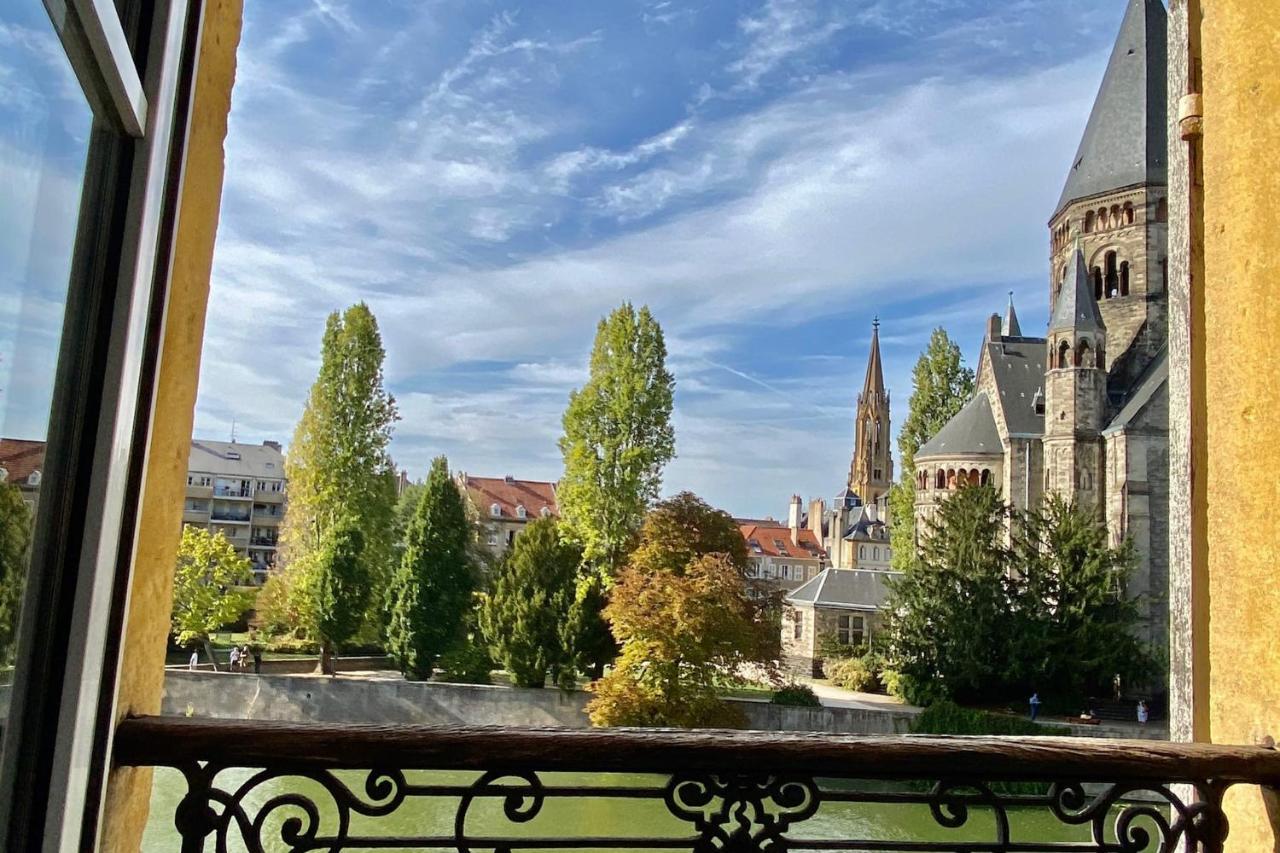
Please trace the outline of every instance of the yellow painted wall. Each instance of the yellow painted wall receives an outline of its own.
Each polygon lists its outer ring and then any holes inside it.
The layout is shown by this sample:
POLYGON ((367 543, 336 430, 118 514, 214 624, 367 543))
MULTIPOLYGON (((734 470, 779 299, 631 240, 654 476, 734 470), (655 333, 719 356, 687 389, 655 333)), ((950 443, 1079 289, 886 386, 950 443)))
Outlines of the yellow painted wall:
MULTIPOLYGON (((1280 4, 1275 0, 1201 0, 1202 9, 1205 320, 1207 547, 1210 612, 1210 736, 1215 743, 1250 744, 1269 736, 1280 741, 1280 476, 1280 308, 1280 4)), ((1245 788, 1229 796, 1230 851, 1277 851, 1276 830, 1280 825, 1276 799, 1245 788)))
MULTIPOLYGON (((242 0, 206 0, 195 93, 177 228, 173 269, 165 316, 132 579, 118 690, 118 717, 160 712, 173 577, 184 499, 215 236, 219 214, 224 170, 223 151, 242 15, 242 0)), ((109 780, 100 849, 114 851, 137 850, 146 823, 152 776, 150 768, 114 770, 109 780)))

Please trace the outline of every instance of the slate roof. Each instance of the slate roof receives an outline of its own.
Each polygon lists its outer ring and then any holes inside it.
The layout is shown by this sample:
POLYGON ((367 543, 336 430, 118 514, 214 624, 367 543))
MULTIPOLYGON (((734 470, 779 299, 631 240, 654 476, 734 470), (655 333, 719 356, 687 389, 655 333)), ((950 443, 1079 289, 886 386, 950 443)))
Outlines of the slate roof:
POLYGON ((261 445, 205 440, 192 440, 189 454, 188 471, 212 474, 218 476, 249 479, 257 478, 272 479, 284 479, 284 455, 278 447, 265 444, 261 445))
POLYGON ((463 475, 466 489, 477 511, 483 519, 500 518, 511 520, 520 520, 516 508, 523 505, 528 520, 540 518, 543 507, 547 508, 552 516, 558 516, 558 506, 555 495, 555 483, 516 479, 512 477, 492 478, 463 475), (490 509, 495 503, 499 506, 500 516, 493 516, 490 509))
POLYGON ((862 511, 845 532, 843 537, 847 540, 880 541, 886 541, 888 537, 887 526, 882 518, 871 519, 868 512, 869 507, 864 507, 862 511))
POLYGON ((999 396, 998 405, 1003 414, 1005 426, 1010 434, 1021 436, 1042 435, 1044 431, 1044 415, 1035 411, 1035 393, 1043 388, 1045 373, 1045 356, 1047 343, 1045 339, 1023 337, 986 343, 984 355, 990 362, 999 396))
POLYGON ((1117 432, 1128 428, 1168 379, 1168 355, 1167 348, 1163 348, 1152 362, 1138 381, 1134 390, 1121 410, 1106 428, 1103 433, 1117 432))
POLYGON ((1081 141, 1053 215, 1075 200, 1142 183, 1166 183, 1167 49, 1166 43, 1167 15, 1162 0, 1130 0, 1081 141))
POLYGON ((801 528, 798 532, 798 544, 792 542, 790 528, 783 525, 742 524, 739 530, 747 543, 749 556, 763 556, 811 559, 825 558, 826 553, 814 532, 806 528, 801 528))
POLYGON ((887 600, 889 591, 887 581, 894 574, 889 572, 828 568, 814 578, 797 588, 785 597, 786 602, 793 604, 808 604, 818 608, 864 611, 875 611, 881 609, 887 600))
POLYGON ((33 472, 42 471, 44 464, 46 445, 43 441, 4 438, 0 438, 0 467, 6 471, 5 482, 24 484, 33 472))
POLYGON ((971 455, 999 455, 1004 453, 988 396, 984 393, 978 393, 929 441, 920 447, 915 456, 916 460, 936 456, 971 455))
POLYGON ((1105 326, 1094 293, 1093 286, 1081 249, 1077 246, 1074 255, 1074 269, 1060 289, 1049 323, 1049 331, 1072 330, 1102 330, 1105 326))
POLYGON ((1009 297, 1009 301, 1002 327, 1002 336, 1009 337, 1021 337, 1022 334, 1019 321, 1015 309, 1011 292, 1009 297))

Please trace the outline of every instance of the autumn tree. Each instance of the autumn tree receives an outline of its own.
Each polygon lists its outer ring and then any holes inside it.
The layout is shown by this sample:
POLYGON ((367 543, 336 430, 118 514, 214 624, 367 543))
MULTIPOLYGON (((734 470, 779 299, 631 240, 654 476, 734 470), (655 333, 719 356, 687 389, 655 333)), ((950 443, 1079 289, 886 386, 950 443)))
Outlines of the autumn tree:
POLYGON ((663 468, 674 457, 674 434, 670 421, 673 405, 674 379, 665 367, 666 349, 662 330, 646 306, 637 311, 627 302, 599 322, 590 361, 589 379, 582 388, 572 392, 563 419, 563 435, 559 443, 564 460, 564 474, 556 493, 563 521, 571 537, 583 545, 585 563, 603 576, 608 586, 624 560, 632 538, 649 504, 658 496, 663 468))
POLYGON ((388 450, 393 423, 399 418, 394 398, 384 389, 383 373, 384 351, 376 319, 364 302, 328 316, 322 341, 321 364, 286 456, 285 471, 289 485, 289 501, 281 532, 281 550, 285 571, 300 575, 288 587, 304 597, 295 605, 309 624, 317 623, 321 586, 305 575, 324 564, 316 558, 332 543, 333 532, 340 523, 354 525, 360 532, 363 545, 350 582, 377 591, 365 598, 374 608, 368 617, 376 622, 391 571, 395 531, 396 475, 388 450))
POLYGON ((0 484, 0 665, 11 663, 14 655, 29 556, 28 551, 31 540, 31 514, 17 485, 5 482, 0 484))
POLYGON ((240 588, 252 581, 252 567, 248 558, 240 555, 221 533, 187 525, 183 529, 176 562, 171 623, 172 632, 181 646, 199 642, 216 670, 218 664, 209 638, 225 625, 238 619, 250 605, 253 599, 252 592, 240 588))
POLYGON ((757 641, 753 606, 746 594, 738 569, 724 553, 697 557, 678 573, 649 571, 629 565, 620 572, 605 613, 623 649, 612 670, 594 685, 588 712, 594 726, 741 727, 744 723, 743 713, 719 697, 715 684, 745 661, 742 650, 753 648, 757 641))
POLYGON ((406 530, 403 557, 391 583, 388 633, 388 650, 406 677, 421 680, 429 679, 437 659, 461 641, 465 619, 470 610, 474 583, 469 555, 469 545, 472 534, 461 494, 449 474, 447 460, 442 455, 434 460, 414 514, 406 530))
POLYGON ((582 556, 580 548, 562 539, 558 521, 544 517, 526 525, 498 566, 492 589, 481 607, 480 625, 495 660, 502 664, 518 687, 544 687, 548 676, 558 683, 564 671, 572 668, 572 650, 564 641, 561 630, 569 618, 576 596, 576 579, 582 556))
POLYGON ((913 370, 913 390, 898 438, 900 481, 891 488, 888 498, 893 568, 899 571, 904 571, 915 557, 915 455, 919 448, 933 437, 968 401, 974 393, 974 371, 965 366, 960 347, 950 339, 945 330, 940 327, 933 331, 929 343, 918 359, 913 370))

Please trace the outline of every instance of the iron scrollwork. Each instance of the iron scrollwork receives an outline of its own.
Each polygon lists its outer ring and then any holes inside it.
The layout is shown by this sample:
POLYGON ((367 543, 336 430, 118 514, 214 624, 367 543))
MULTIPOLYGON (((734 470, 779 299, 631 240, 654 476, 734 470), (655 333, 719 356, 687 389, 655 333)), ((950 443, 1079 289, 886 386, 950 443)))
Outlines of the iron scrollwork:
POLYGON ((1197 798, 1185 803, 1169 785, 1050 783, 1045 794, 1012 795, 980 779, 946 778, 925 789, 820 784, 814 778, 783 774, 672 774, 665 783, 639 786, 548 784, 534 771, 489 771, 466 783, 420 784, 395 768, 350 770, 271 768, 220 778, 227 768, 211 763, 180 766, 189 787, 173 815, 185 853, 203 850, 210 839, 216 851, 338 851, 352 849, 450 849, 465 853, 508 853, 520 849, 683 849, 701 853, 782 853, 802 849, 862 851, 889 849, 884 838, 809 837, 804 828, 825 803, 864 804, 923 807, 940 829, 970 832, 947 841, 911 840, 910 850, 941 851, 1089 850, 1101 853, 1163 853, 1220 851, 1227 831, 1220 800, 1225 786, 1206 781, 1196 784, 1197 798), (536 823, 548 802, 576 798, 657 800, 690 832, 658 836, 564 836, 564 830, 598 831, 600 827, 563 827, 550 818, 535 833, 520 829, 536 823), (1018 832, 1016 809, 1037 809, 1064 825, 1085 827, 1091 836, 1068 842, 1044 841, 1018 832), (455 800, 451 828, 435 817, 423 822, 409 804, 433 798, 455 800), (476 806, 480 801, 498 802, 500 809, 485 809, 487 820, 505 822, 511 829, 485 834, 474 833, 476 806), (994 825, 990 837, 974 840, 971 815, 979 811, 994 825), (407 807, 386 834, 361 835, 407 807), (407 825, 424 832, 409 834, 391 830, 407 825), (351 784, 357 773, 363 773, 362 784, 351 784))

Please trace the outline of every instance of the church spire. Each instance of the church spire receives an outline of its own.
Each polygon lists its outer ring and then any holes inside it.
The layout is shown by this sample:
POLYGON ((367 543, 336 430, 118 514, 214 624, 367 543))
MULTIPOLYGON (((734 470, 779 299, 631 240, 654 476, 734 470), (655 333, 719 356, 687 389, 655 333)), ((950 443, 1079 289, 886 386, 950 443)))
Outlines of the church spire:
POLYGON ((1077 237, 1074 255, 1074 272, 1068 274, 1068 280, 1063 283, 1053 309, 1049 325, 1049 332, 1071 330, 1102 330, 1104 325, 1079 240, 1077 237))
POLYGON ((1009 299, 1005 317, 1003 324, 1002 337, 1021 337, 1022 335, 1018 318, 1014 307, 1013 296, 1013 291, 1009 291, 1009 299))
POLYGON ((849 489, 856 493, 865 504, 875 503, 888 491, 893 475, 889 446, 890 432, 889 397, 885 389, 878 334, 880 322, 877 316, 873 321, 873 329, 863 390, 858 394, 855 427, 855 444, 848 484, 849 489))

